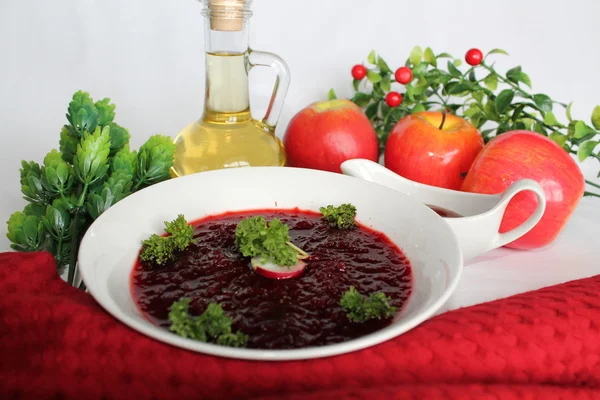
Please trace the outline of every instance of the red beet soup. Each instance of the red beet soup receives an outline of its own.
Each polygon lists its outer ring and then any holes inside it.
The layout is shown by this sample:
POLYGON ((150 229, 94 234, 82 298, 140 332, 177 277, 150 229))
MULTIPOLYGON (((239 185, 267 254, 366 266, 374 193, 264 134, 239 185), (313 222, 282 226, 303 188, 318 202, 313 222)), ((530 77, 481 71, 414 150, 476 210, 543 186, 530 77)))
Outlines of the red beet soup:
POLYGON ((223 214, 193 222, 197 243, 192 244, 173 261, 161 267, 147 265, 138 261, 131 274, 131 288, 134 300, 146 318, 155 324, 168 328, 169 324, 168 315, 171 304, 183 297, 191 298, 189 313, 199 316, 211 302, 219 303, 226 314, 232 318, 234 331, 240 330, 249 336, 246 348, 265 349, 291 349, 340 343, 374 332, 389 324, 391 320, 370 320, 362 324, 349 321, 339 303, 342 295, 353 285, 363 295, 381 291, 391 298, 390 304, 400 311, 411 293, 412 275, 409 260, 386 236, 361 225, 352 230, 340 230, 329 227, 319 213, 295 210, 258 210, 223 214), (288 226, 292 242, 310 254, 307 267, 299 277, 281 280, 266 278, 254 272, 249 265, 249 259, 242 256, 235 246, 235 226, 243 218, 262 214, 267 220, 278 218, 288 226))

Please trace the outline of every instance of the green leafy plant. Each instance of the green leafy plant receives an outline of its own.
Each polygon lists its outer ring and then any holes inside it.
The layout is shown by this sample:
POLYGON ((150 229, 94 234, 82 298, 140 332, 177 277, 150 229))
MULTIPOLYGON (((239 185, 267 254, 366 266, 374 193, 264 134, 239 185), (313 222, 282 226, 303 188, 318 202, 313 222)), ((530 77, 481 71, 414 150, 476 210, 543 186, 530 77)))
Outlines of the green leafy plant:
MULTIPOLYGON (((573 119, 571 112, 573 103, 565 103, 554 100, 546 94, 533 91, 532 81, 521 66, 516 66, 501 74, 494 67, 493 56, 509 54, 501 49, 493 49, 484 56, 478 49, 472 49, 466 54, 467 68, 461 68, 462 61, 447 53, 435 53, 429 46, 423 50, 419 45, 412 50, 404 66, 393 71, 382 57, 373 51, 367 56, 367 66, 358 64, 352 69, 354 93, 350 100, 362 108, 374 127, 380 142, 380 148, 384 149, 388 135, 398 121, 408 114, 430 110, 452 113, 467 120, 478 128, 486 142, 498 135, 511 130, 528 130, 537 132, 550 138, 582 162, 590 157, 600 161, 600 105, 595 107, 589 121, 573 119), (404 87, 404 93, 400 94, 391 88, 394 83, 404 87), (564 113, 567 121, 561 122, 557 116, 560 108, 564 113)), ((336 98, 335 91, 329 90, 329 99, 336 98)), ((600 188, 595 182, 586 181, 589 185, 600 188)), ((597 193, 586 192, 585 194, 600 197, 597 193)))
POLYGON ((295 265, 299 259, 304 259, 308 257, 308 254, 293 244, 289 235, 289 227, 276 218, 267 223, 263 216, 256 216, 246 218, 239 222, 236 227, 235 236, 236 245, 244 257, 261 257, 262 262, 270 261, 279 266, 288 267, 295 265))
POLYGON ((189 310, 190 298, 183 298, 171 304, 169 315, 169 319, 171 323, 169 330, 180 336, 204 342, 208 342, 231 347, 245 347, 249 336, 239 331, 232 333, 232 319, 226 315, 219 304, 215 303, 210 303, 201 315, 194 317, 189 314, 189 310))
POLYGON ((20 172, 21 192, 28 203, 24 210, 13 213, 7 222, 7 235, 13 249, 26 252, 43 250, 51 252, 55 257, 58 269, 68 265, 68 283, 73 283, 78 247, 87 227, 107 209, 132 193, 151 185, 170 178, 170 169, 173 163, 175 146, 169 137, 154 134, 138 151, 129 150, 129 131, 115 123, 115 105, 107 98, 94 102, 88 93, 80 90, 74 94, 69 104, 66 117, 68 122, 60 131, 59 150, 53 148, 45 157, 41 166, 33 161, 22 161, 20 172))
POLYGON ((389 298, 383 292, 371 293, 368 297, 364 296, 357 291, 355 287, 351 287, 342 296, 340 303, 350 321, 360 323, 365 322, 371 319, 387 319, 393 316, 397 309, 389 304, 389 298))
POLYGON ((169 222, 165 220, 165 232, 169 234, 165 237, 154 233, 147 239, 142 242, 142 249, 140 255, 140 260, 145 262, 152 263, 159 265, 163 265, 168 261, 173 259, 176 253, 185 250, 190 244, 194 242, 194 228, 186 222, 184 215, 180 214, 175 220, 169 222))

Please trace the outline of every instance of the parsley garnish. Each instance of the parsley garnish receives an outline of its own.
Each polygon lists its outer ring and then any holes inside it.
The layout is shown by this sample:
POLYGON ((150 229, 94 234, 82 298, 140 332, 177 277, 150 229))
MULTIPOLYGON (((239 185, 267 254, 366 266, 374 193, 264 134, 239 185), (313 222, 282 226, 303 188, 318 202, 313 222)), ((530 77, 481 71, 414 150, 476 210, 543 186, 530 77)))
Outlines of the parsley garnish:
POLYGON ((357 211, 355 206, 351 204, 343 204, 335 208, 333 205, 328 205, 327 207, 323 207, 319 208, 319 209, 322 214, 324 219, 328 222, 329 226, 334 227, 340 229, 350 229, 358 225, 355 222, 356 211, 357 211))
POLYGON ((150 237, 142 242, 142 250, 140 255, 140 259, 145 262, 152 262, 159 265, 163 265, 168 261, 174 258, 175 252, 185 250, 193 240, 194 230, 192 226, 188 225, 183 215, 180 214, 176 219, 170 222, 165 221, 165 232, 169 234, 168 236, 163 236, 156 234, 151 235, 150 237))
POLYGON ((354 287, 350 287, 350 289, 344 293, 340 301, 340 304, 346 313, 348 320, 355 322, 364 322, 373 318, 382 319, 386 319, 392 317, 396 311, 395 307, 389 305, 388 301, 391 300, 382 292, 373 293, 368 298, 360 294, 354 287))
POLYGON ((276 218, 272 219, 268 224, 263 216, 247 217, 237 224, 235 235, 236 245, 241 252, 246 257, 261 257, 262 262, 270 261, 279 266, 285 266, 289 267, 295 265, 299 259, 307 258, 309 255, 291 243, 289 233, 289 227, 276 218))
POLYGON ((226 315, 219 304, 215 303, 210 303, 206 309, 200 316, 194 317, 190 315, 188 311, 190 302, 190 298, 181 298, 180 300, 173 303, 170 308, 169 317, 171 324, 169 330, 180 336, 204 342, 214 343, 225 346, 234 347, 242 347, 246 345, 248 339, 247 335, 239 331, 235 333, 232 332, 232 319, 226 315))

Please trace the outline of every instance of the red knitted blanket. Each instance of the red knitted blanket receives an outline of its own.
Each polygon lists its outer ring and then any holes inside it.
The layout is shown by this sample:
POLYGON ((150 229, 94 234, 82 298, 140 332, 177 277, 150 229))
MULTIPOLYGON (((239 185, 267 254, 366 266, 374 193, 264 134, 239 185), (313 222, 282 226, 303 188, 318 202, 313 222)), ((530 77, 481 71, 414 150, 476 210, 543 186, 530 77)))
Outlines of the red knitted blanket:
POLYGON ((57 276, 52 256, 46 253, 0 253, 0 399, 237 399, 360 399, 585 399, 600 398, 600 277, 588 278, 438 315, 402 336, 365 350, 325 359, 283 362, 262 362, 226 359, 191 352, 152 340, 123 325, 103 310, 90 295, 69 286, 57 276))

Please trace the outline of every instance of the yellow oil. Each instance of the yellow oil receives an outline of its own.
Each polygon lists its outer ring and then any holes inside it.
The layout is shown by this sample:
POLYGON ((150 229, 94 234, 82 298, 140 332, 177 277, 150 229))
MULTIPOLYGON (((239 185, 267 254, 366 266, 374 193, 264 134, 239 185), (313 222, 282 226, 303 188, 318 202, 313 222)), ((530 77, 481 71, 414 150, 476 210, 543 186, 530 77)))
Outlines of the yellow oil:
POLYGON ((186 126, 174 139, 176 146, 174 165, 171 171, 173 177, 217 169, 253 166, 284 166, 286 161, 283 144, 275 135, 272 128, 252 118, 249 105, 248 88, 248 77, 245 54, 220 54, 206 53, 206 91, 204 111, 202 118, 186 126))

